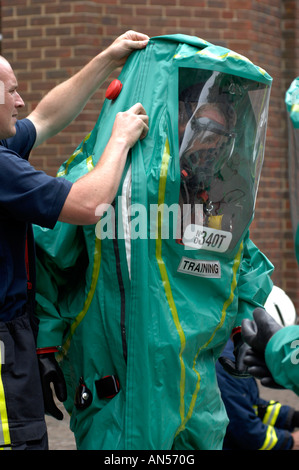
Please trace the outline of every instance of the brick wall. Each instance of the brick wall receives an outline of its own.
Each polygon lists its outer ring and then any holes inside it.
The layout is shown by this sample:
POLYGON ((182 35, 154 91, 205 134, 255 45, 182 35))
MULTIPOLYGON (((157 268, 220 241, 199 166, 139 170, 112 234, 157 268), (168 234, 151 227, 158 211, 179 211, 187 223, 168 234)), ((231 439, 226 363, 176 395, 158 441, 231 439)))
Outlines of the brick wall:
MULTIPOLYGON (((274 282, 285 289, 299 308, 299 283, 298 268, 295 262, 289 211, 287 171, 287 133, 284 95, 292 80, 299 75, 299 6, 297 0, 179 0, 109 0, 105 1, 95 0, 2 0, 2 52, 11 62, 20 83, 20 90, 27 105, 26 113, 32 109, 46 91, 75 72, 99 51, 111 43, 113 39, 128 29, 140 30, 151 36, 180 32, 201 37, 211 42, 228 47, 244 55, 267 70, 274 79, 271 98, 265 160, 256 207, 256 217, 251 229, 252 239, 275 265, 274 282)), ((91 130, 100 110, 104 91, 109 83, 105 83, 79 117, 65 131, 34 151, 32 161, 38 167, 54 175, 60 163, 68 157, 86 134, 91 130)), ((76 97, 65 97, 66 101, 76 97)))

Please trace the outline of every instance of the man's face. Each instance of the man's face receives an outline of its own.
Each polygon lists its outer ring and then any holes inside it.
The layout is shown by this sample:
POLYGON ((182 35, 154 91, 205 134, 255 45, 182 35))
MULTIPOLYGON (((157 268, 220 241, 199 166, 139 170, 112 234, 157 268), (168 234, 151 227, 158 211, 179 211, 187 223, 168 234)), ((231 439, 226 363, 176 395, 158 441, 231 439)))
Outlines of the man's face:
POLYGON ((184 108, 184 103, 180 103, 180 111, 179 128, 181 148, 180 151, 181 165, 189 175, 196 175, 199 180, 203 180, 207 177, 211 176, 215 162, 220 150, 228 138, 225 137, 227 124, 225 118, 221 112, 216 106, 210 105, 203 105, 196 110, 196 106, 191 109, 192 113, 192 117, 188 119, 187 113, 184 108))
POLYGON ((14 136, 16 132, 15 125, 17 121, 18 111, 20 108, 24 107, 24 103, 17 91, 18 83, 13 71, 8 62, 2 57, 0 57, 0 70, 1 92, 0 109, 0 139, 5 139, 14 136))

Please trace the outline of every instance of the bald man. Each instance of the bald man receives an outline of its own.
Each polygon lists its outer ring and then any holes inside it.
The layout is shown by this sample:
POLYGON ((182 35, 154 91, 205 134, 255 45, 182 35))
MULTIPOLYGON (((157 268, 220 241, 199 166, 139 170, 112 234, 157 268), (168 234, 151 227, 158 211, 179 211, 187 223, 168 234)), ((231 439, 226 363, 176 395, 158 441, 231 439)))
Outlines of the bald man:
MULTIPOLYGON (((4 57, 0 57, 0 78, 1 88, 0 111, 0 343, 0 448, 25 449, 48 449, 46 426, 44 419, 44 403, 35 343, 37 328, 34 314, 35 294, 35 266, 34 245, 31 224, 52 228, 58 220, 78 225, 93 224, 99 220, 98 206, 112 203, 116 193, 129 150, 140 139, 146 136, 148 129, 148 118, 142 104, 136 103, 131 109, 116 116, 110 139, 98 163, 94 169, 73 184, 62 178, 54 178, 33 168, 28 161, 31 150, 62 130, 79 114, 89 99, 115 68, 123 65, 132 50, 145 48, 149 38, 144 34, 128 31, 113 42, 109 47, 94 58, 75 75, 49 92, 26 119, 18 120, 18 112, 25 105, 18 91, 18 82, 11 66, 4 57)), ((65 391, 62 387, 60 398, 64 398, 65 391)))

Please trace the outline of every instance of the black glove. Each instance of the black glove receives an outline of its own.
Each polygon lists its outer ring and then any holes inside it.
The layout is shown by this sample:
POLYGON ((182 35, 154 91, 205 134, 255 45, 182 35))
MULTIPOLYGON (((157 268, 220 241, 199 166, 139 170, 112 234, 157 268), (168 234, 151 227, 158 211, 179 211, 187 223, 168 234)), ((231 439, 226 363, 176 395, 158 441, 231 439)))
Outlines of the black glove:
POLYGON ((59 420, 63 420, 63 414, 57 407, 54 402, 52 390, 50 384, 53 383, 55 392, 57 397, 59 401, 64 402, 67 397, 67 392, 65 380, 62 372, 55 358, 55 353, 44 353, 42 354, 38 354, 38 359, 44 399, 45 413, 50 415, 59 420))
POLYGON ((219 357, 219 361, 222 366, 226 372, 233 376, 237 378, 248 378, 252 376, 247 372, 247 367, 244 362, 244 357, 249 347, 243 340, 240 332, 233 334, 234 352, 235 362, 228 358, 223 356, 219 357))
POLYGON ((273 378, 271 373, 268 368, 265 361, 265 352, 266 346, 271 337, 279 330, 282 328, 263 308, 256 308, 253 313, 254 320, 253 321, 246 319, 242 321, 242 336, 244 340, 250 347, 246 352, 244 359, 244 363, 248 368, 248 372, 253 376, 261 380, 261 384, 270 388, 284 388, 276 383, 273 378))
POLYGON ((263 308, 256 308, 253 312, 253 321, 246 319, 242 321, 242 335, 245 342, 250 345, 254 352, 259 353, 263 357, 265 352, 266 346, 271 337, 279 330, 282 328, 272 317, 271 315, 266 312, 263 308))

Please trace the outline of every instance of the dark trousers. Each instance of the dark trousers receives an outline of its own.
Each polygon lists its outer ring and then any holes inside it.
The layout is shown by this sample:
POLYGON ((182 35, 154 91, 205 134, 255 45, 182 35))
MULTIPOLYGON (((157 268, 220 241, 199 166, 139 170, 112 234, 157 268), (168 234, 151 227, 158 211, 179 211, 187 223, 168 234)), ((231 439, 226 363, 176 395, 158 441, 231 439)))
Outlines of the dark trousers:
POLYGON ((14 449, 21 448, 47 448, 47 432, 44 413, 43 397, 36 351, 35 339, 28 315, 24 315, 6 323, 0 322, 1 365, 0 370, 0 403, 2 412, 0 416, 0 448, 10 448, 14 449))

